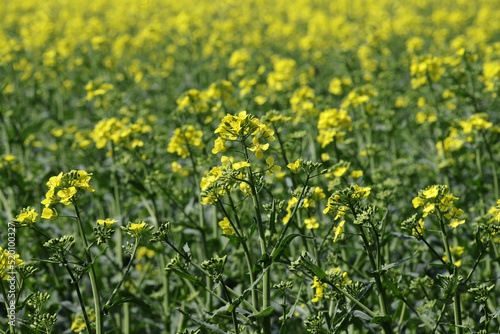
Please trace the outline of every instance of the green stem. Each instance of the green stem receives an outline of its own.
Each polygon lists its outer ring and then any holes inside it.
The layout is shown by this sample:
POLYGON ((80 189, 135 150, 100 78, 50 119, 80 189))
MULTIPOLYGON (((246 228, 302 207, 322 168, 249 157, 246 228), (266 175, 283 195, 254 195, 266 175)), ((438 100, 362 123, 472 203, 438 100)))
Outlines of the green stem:
MULTIPOLYGON (((380 272, 380 268, 378 265, 378 260, 376 261, 370 249, 370 244, 366 236, 363 226, 359 225, 360 236, 362 237, 363 243, 371 265, 374 272, 374 276, 376 285, 379 292, 378 296, 379 300, 380 307, 383 315, 388 315, 389 313, 386 301, 386 294, 381 281, 380 272)), ((383 328, 386 333, 391 333, 393 332, 391 324, 384 323, 383 328)), ((351 211, 355 219, 357 219, 357 215, 356 211, 352 205, 349 205, 351 211)), ((378 244, 377 242, 377 247, 379 247, 378 244)), ((377 249, 377 253, 379 252, 377 249)))
MULTIPOLYGON (((184 260, 192 265, 201 272, 207 277, 210 277, 209 273, 199 265, 191 260, 191 258, 187 255, 179 250, 174 244, 167 240, 167 244, 177 253, 184 258, 184 260)), ((245 300, 243 300, 243 304, 244 304, 249 307, 252 312, 254 312, 254 314, 258 314, 259 312, 256 308, 245 300)), ((227 286, 228 291, 235 296, 237 297, 241 296, 238 293, 228 287, 227 286)), ((211 292, 211 294, 223 302, 226 302, 215 294, 216 293, 211 292)), ((198 283, 201 287, 202 285, 204 289, 208 291, 213 291, 210 289, 208 289, 200 283, 198 283)))
POLYGON ((79 231, 81 237, 84 245, 84 249, 86 256, 87 261, 90 268, 89 274, 94 302, 94 306, 96 317, 96 334, 103 334, 103 326, 101 305, 98 286, 94 268, 94 264, 91 256, 90 251, 83 227, 83 223, 81 218, 79 209, 75 200, 72 203, 74 207, 77 219, 79 231))
POLYGON ((481 215, 485 215, 485 205, 483 187, 483 172, 481 160, 481 153, 479 147, 477 147, 475 151, 475 156, 477 171, 479 175, 478 183, 479 187, 478 191, 479 195, 480 205, 480 209, 481 215))
MULTIPOLYGON (((164 333, 170 333, 170 313, 171 315, 169 304, 170 306, 169 293, 169 280, 168 278, 169 272, 161 274, 162 290, 162 294, 163 296, 162 301, 162 305, 163 311, 162 315, 164 326, 164 333)), ((158 212, 157 207, 155 204, 154 199, 151 199, 153 204, 153 208, 149 205, 146 199, 141 195, 141 200, 151 216, 157 228, 159 228, 158 217, 158 212)), ((162 253, 159 257, 160 267, 162 272, 166 265, 165 255, 162 253)))
MULTIPOLYGON (((231 313, 233 324, 235 331, 236 334, 239 334, 239 330, 238 325, 236 314, 236 309, 235 307, 231 313)), ((226 286, 222 280, 220 282, 223 290, 229 300, 228 301, 232 303, 231 299, 230 299, 228 291, 226 286)))
POLYGON ((360 234, 362 238, 366 252, 367 252, 372 269, 376 272, 374 276, 377 288, 379 292, 379 302, 383 315, 387 315, 389 314, 386 303, 385 298, 385 291, 382 285, 379 272, 379 268, 370 250, 370 245, 364 230, 362 226, 359 226, 360 234))
MULTIPOLYGON (((3 280, 0 279, 0 287, 2 291, 2 294, 3 296, 6 309, 7 314, 8 313, 9 307, 8 299, 7 298, 7 294, 5 290, 5 288, 3 284, 3 280)), ((10 320, 9 322, 9 334, 14 334, 16 333, 15 328, 15 326, 11 325, 10 320)))
MULTIPOLYGON (((113 141, 110 142, 111 148, 111 176, 113 188, 113 212, 116 217, 121 217, 121 210, 120 191, 117 174, 117 168, 115 158, 116 151, 113 141)), ((123 313, 123 318, 119 313, 116 315, 118 322, 121 326, 122 334, 130 334, 130 323, 129 318, 130 308, 129 304, 125 303, 122 307, 123 313)), ((115 251, 116 257, 121 270, 122 267, 123 259, 122 247, 123 241, 123 233, 121 229, 117 229, 115 233, 117 240, 116 239, 115 251)))
MULTIPOLYGON (((295 216, 299 207, 300 206, 296 205, 293 210, 289 220, 280 234, 278 241, 276 245, 271 254, 273 254, 275 249, 276 249, 281 242, 285 236, 287 231, 291 224, 291 222, 295 216)), ((297 203, 300 203, 304 197, 305 193, 307 189, 307 185, 310 179, 310 174, 308 174, 302 190, 297 203)))
POLYGON ((139 239, 136 235, 135 240, 135 242, 132 254, 127 266, 123 274, 122 278, 115 288, 105 304, 103 308, 104 308, 104 314, 108 313, 107 312, 107 308, 112 305, 111 304, 113 300, 114 297, 118 291, 125 280, 125 279, 127 275, 130 270, 132 263, 135 257, 137 251, 137 247, 139 242, 139 239))
MULTIPOLYGON (((205 234, 205 226, 204 213, 202 201, 201 190, 197 167, 196 159, 194 158, 192 150, 189 144, 189 140, 185 137, 184 137, 189 154, 189 157, 192 164, 193 170, 193 174, 195 182, 195 188, 197 189, 198 201, 199 228, 201 233, 202 250, 202 254, 203 258, 209 258, 207 244, 205 234)), ((207 294, 206 296, 207 300, 206 309, 211 311, 212 307, 213 301, 211 294, 207 294)), ((212 282, 210 279, 207 283, 208 287, 211 288, 212 282)))
MULTIPOLYGON (((86 327, 90 332, 91 324, 91 323, 88 317, 84 302, 78 283, 69 267, 67 262, 63 255, 62 254, 63 261, 63 265, 66 269, 71 279, 71 283, 75 285, 75 289, 77 293, 78 298, 86 326, 86 327)), ((62 252, 62 247, 61 249, 61 254, 62 252)))
MULTIPOLYGON (((462 328, 457 326, 462 325, 461 316, 460 294, 457 289, 454 298, 454 312, 455 334, 462 334, 463 332, 462 328)), ((447 237, 445 225, 441 214, 439 209, 437 214, 440 225, 441 233, 443 242, 447 256, 447 262, 451 263, 456 271, 457 269, 453 264, 453 260, 449 243, 447 237)), ((454 279, 458 279, 457 277, 454 279)))
POLYGON ((376 317, 377 316, 376 313, 371 310, 366 306, 360 302, 353 296, 346 291, 342 289, 338 286, 337 285, 330 282, 325 282, 327 283, 336 290, 341 293, 350 300, 358 306, 372 317, 376 317))
MULTIPOLYGON (((257 223, 259 236, 259 240, 261 252, 261 257, 268 253, 266 253, 266 243, 264 226, 262 220, 262 215, 261 215, 259 199, 257 195, 257 191, 256 189, 251 166, 247 166, 249 181, 252 193, 252 197, 257 223)), ((267 270, 263 275, 263 303, 262 310, 267 309, 270 305, 270 274, 267 270)), ((264 334, 271 334, 271 325, 269 316, 263 319, 263 324, 264 334)), ((247 148, 243 142, 243 147, 246 161, 249 161, 249 157, 248 153, 247 148)))
MULTIPOLYGON (((240 236, 240 241, 242 245, 244 251, 250 278, 250 283, 252 287, 251 291, 252 303, 256 308, 258 305, 258 299, 254 283, 253 265, 251 260, 251 256, 247 245, 244 236, 240 236)), ((243 231, 241 225, 240 221, 238 217, 236 208, 232 199, 230 192, 227 192, 230 203, 231 209, 233 210, 236 222, 240 231, 243 231)), ((227 218, 230 219, 220 200, 218 200, 219 205, 222 210, 227 218)))
POLYGON ((436 323, 431 333, 432 334, 436 332, 437 328, 438 327, 443 316, 447 305, 448 304, 444 303, 439 316, 437 321, 436 322, 436 323))

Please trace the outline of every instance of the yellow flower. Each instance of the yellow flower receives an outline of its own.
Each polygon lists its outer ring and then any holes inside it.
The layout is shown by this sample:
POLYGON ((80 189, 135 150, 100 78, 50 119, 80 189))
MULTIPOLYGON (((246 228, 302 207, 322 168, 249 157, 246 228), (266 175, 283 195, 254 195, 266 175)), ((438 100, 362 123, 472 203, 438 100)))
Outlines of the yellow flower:
POLYGON ((111 228, 112 224, 118 221, 119 220, 114 219, 112 220, 109 218, 108 218, 104 220, 97 220, 97 223, 102 226, 103 226, 108 229, 111 228))
POLYGON ((419 197, 415 197, 412 201, 412 203, 414 207, 415 208, 416 208, 425 204, 425 200, 419 197))
POLYGON ((260 95, 254 98, 254 100, 258 105, 262 105, 267 102, 268 98, 264 96, 260 95))
POLYGON ((212 149, 212 153, 215 154, 216 154, 219 152, 225 152, 227 149, 226 144, 225 146, 226 140, 226 139, 222 137, 218 137, 215 141, 214 148, 212 149))
POLYGON ((333 173, 333 174, 335 177, 339 177, 343 176, 348 169, 348 167, 337 167, 333 173))
POLYGON ((245 182, 240 182, 240 188, 245 195, 251 195, 252 191, 251 193, 251 187, 245 182))
POLYGON ((316 217, 312 216, 314 217, 306 218, 304 221, 305 224, 307 229, 317 229, 319 227, 319 223, 317 223, 316 217))
POLYGON ((275 173, 279 173, 281 171, 281 167, 276 165, 274 165, 274 160, 270 155, 267 159, 266 157, 266 162, 268 166, 268 170, 267 168, 266 173, 268 176, 272 176, 274 172, 275 173))
POLYGON ((450 227, 455 228, 460 225, 465 223, 465 220, 463 220, 453 219, 448 226, 452 226, 450 227))
POLYGON ((134 231, 137 235, 141 234, 143 230, 146 225, 146 223, 144 222, 140 223, 132 223, 129 228, 129 230, 134 231))
POLYGON ((264 144, 260 144, 257 137, 254 137, 252 141, 252 143, 255 145, 249 148, 250 151, 254 151, 255 153, 256 158, 260 160, 261 159, 263 158, 263 151, 266 151, 269 147, 269 143, 264 144))
POLYGON ((70 204, 70 202, 73 197, 76 193, 77 191, 75 187, 71 186, 71 187, 66 188, 58 191, 57 196, 61 198, 60 203, 66 205, 70 204))
POLYGON ((21 225, 21 226, 25 226, 34 224, 37 216, 38 216, 38 212, 37 214, 34 209, 26 208, 28 209, 25 209, 17 216, 16 221, 22 224, 21 225))
POLYGON ((337 238, 341 235, 343 234, 343 227, 345 223, 345 221, 341 221, 338 226, 333 228, 335 233, 335 234, 333 242, 336 242, 337 238))
POLYGON ((295 174, 299 173, 298 172, 298 170, 301 165, 301 164, 300 160, 296 160, 298 161, 295 161, 295 163, 291 163, 286 166, 295 174))
POLYGON ((434 213, 435 208, 435 204, 431 203, 426 203, 423 210, 423 217, 425 217, 430 214, 434 213))
POLYGON ((422 192, 425 197, 426 198, 430 199, 431 198, 435 198, 438 194, 438 192, 439 190, 437 186, 433 186, 428 189, 422 192))
POLYGON ((22 259, 21 261, 18 254, 12 254, 9 250, 5 249, 3 251, 1 246, 0 249, 0 279, 3 280, 7 280, 11 277, 7 273, 12 271, 12 261, 15 266, 22 265, 24 264, 22 259), (14 257, 13 261, 12 257, 14 257))
POLYGON ((129 235, 135 237, 139 236, 146 231, 149 231, 154 228, 153 226, 149 227, 147 223, 143 221, 142 221, 138 223, 133 223, 129 222, 129 224, 125 227, 122 226, 121 229, 127 231, 129 235))
POLYGON ((54 187, 52 187, 47 191, 46 195, 46 199, 41 202, 41 204, 42 204, 46 207, 50 206, 51 204, 55 204, 59 202, 59 201, 55 195, 54 194, 54 187))
POLYGON ((310 301, 313 302, 317 302, 322 299, 324 298, 324 288, 328 287, 327 286, 327 284, 320 281, 319 281, 318 277, 314 276, 314 281, 312 287, 314 289, 316 289, 315 293, 315 297, 310 301))
POLYGON ((356 171, 352 171, 350 175, 351 178, 358 178, 362 176, 363 176, 363 171, 361 170, 354 170, 356 171))
POLYGON ((245 161, 241 161, 241 162, 234 163, 232 166, 234 170, 237 170, 245 167, 249 167, 250 165, 251 164, 245 161))
POLYGON ((352 196, 353 198, 357 198, 361 200, 365 198, 370 194, 371 188, 369 187, 361 187, 357 185, 354 185, 354 193, 352 196))
POLYGON ((458 216, 459 216, 465 212, 461 209, 457 209, 456 207, 452 207, 451 212, 449 213, 444 215, 447 219, 458 218, 458 216))
POLYGON ((41 218, 46 219, 57 218, 58 216, 57 210, 46 207, 43 210, 41 217, 41 218))
POLYGON ((424 223, 422 219, 420 219, 417 226, 412 230, 412 235, 416 236, 421 235, 422 235, 424 230, 425 230, 424 225, 424 223))
POLYGON ((49 187, 57 187, 62 185, 62 182, 63 172, 62 172, 56 176, 51 177, 47 183, 45 184, 49 187))
POLYGON ((223 234, 226 235, 230 235, 235 234, 235 231, 227 217, 223 217, 225 218, 217 224, 223 229, 223 234))

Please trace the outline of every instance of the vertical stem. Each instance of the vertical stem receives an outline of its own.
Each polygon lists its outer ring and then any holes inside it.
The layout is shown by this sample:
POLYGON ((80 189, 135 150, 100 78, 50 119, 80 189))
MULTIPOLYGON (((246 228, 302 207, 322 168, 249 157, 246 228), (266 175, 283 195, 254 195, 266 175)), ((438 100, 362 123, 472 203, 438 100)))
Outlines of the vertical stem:
POLYGON ((94 305, 96 317, 96 334, 102 334, 103 332, 102 313, 99 292, 97 281, 94 268, 94 264, 91 256, 90 251, 88 244, 83 227, 83 223, 80 215, 79 208, 74 200, 72 203, 74 207, 77 219, 78 224, 79 232, 84 244, 84 249, 86 256, 87 261, 90 268, 89 275, 91 283, 93 297, 94 301, 94 305))
MULTIPOLYGON (((117 169, 115 159, 115 149, 114 144, 111 140, 111 176, 113 187, 113 191, 114 195, 113 200, 113 214, 117 217, 121 217, 120 192, 118 180, 117 175, 117 169)), ((123 313, 123 317, 117 312, 117 321, 120 325, 123 334, 130 334, 130 319, 129 315, 130 311, 130 306, 126 302, 122 307, 123 313)), ((115 252, 118 264, 123 267, 123 257, 122 248, 123 238, 123 234, 121 229, 117 229, 115 233, 117 239, 115 247, 115 252)))
MULTIPOLYGON (((378 295, 380 307, 383 315, 388 315, 389 312, 386 300, 386 294, 382 284, 379 271, 380 269, 379 265, 377 265, 379 259, 376 261, 370 249, 370 244, 367 237, 362 225, 358 226, 360 231, 360 235, 362 238, 364 246, 369 258, 369 260, 373 270, 376 271, 374 276, 376 285, 379 292, 379 295, 378 295)), ((392 325, 384 322, 383 328, 386 333, 393 333, 392 325)), ((355 219, 357 218, 357 214, 354 207, 350 206, 351 211, 355 219)), ((378 242, 376 247, 379 248, 378 242)), ((379 252, 379 249, 376 250, 379 252)))
MULTIPOLYGON (((4 285, 3 286, 3 282, 0 278, 0 287, 2 291, 1 291, 3 296, 7 314, 8 314, 9 306, 7 296, 4 285)), ((15 326, 11 325, 10 321, 9 323, 9 334, 14 334, 16 333, 15 328, 15 326)))
POLYGON ((91 325, 85 306, 84 302, 78 283, 69 267, 61 248, 61 253, 63 261, 63 265, 67 271, 70 276, 71 280, 71 283, 75 285, 75 288, 82 312, 86 326, 86 328, 90 330, 91 326, 91 325))
MULTIPOLYGON (((461 316, 460 293, 457 291, 455 291, 454 300, 454 311, 455 333, 458 334, 463 334, 462 328, 458 327, 458 325, 462 325, 461 316)), ((453 260, 449 244, 446 233, 446 230, 442 216, 438 209, 437 217, 438 215, 441 230, 441 234, 445 249, 447 255, 447 259, 449 263, 453 264, 453 260)), ((454 270, 457 270, 456 266, 454 270)), ((454 278, 457 279, 459 278, 454 278)))
POLYGON ((478 184, 480 188, 478 189, 480 204, 481 215, 485 215, 485 206, 484 195, 482 190, 483 180, 483 173, 481 159, 481 153, 479 147, 477 147, 475 151, 475 156, 477 171, 479 176, 478 183, 478 184))
MULTIPOLYGON (((252 264, 250 252, 246 243, 245 238, 241 235, 241 243, 244 251, 250 278, 250 283, 252 287, 251 292, 252 299, 252 303, 254 307, 258 307, 258 298, 255 290, 254 281, 253 266, 252 264)), ((237 211, 231 196, 230 191, 227 192, 231 207, 234 213, 235 219, 239 230, 242 231, 241 224, 237 215, 237 211)), ((229 217, 223 206, 219 200, 219 204, 225 216, 229 218, 229 217)))
MULTIPOLYGON (((164 272, 166 264, 165 256, 162 252, 159 257, 159 263, 161 276, 162 288, 162 296, 163 294, 162 303, 162 310, 163 308, 162 318, 164 326, 164 333, 168 334, 171 332, 170 327, 170 314, 169 286, 169 272, 164 272)), ((152 217, 156 227, 159 228, 159 223, 157 206, 153 196, 151 196, 152 208, 148 205, 148 203, 145 198, 141 196, 141 198, 144 204, 152 217)))
MULTIPOLYGON (((258 227, 260 248, 262 257, 266 252, 266 244, 264 227, 263 223, 260 209, 260 205, 254 181, 251 166, 247 166, 249 181, 252 193, 252 198, 258 227)), ((263 276, 263 303, 262 310, 264 310, 270 306, 270 278, 269 271, 266 271, 263 276)), ((264 334, 271 334, 271 325, 269 317, 264 317, 263 324, 264 334)), ((243 146, 246 161, 249 161, 249 157, 247 149, 244 143, 243 146)))
POLYGON ((136 236, 133 251, 131 255, 131 257, 127 266, 120 281, 113 291, 108 300, 104 306, 104 308, 111 305, 112 302, 114 297, 119 290, 121 286, 125 280, 127 275, 130 270, 133 261, 136 255, 137 249, 137 247, 139 243, 139 237, 136 236))
MULTIPOLYGON (((191 161, 193 169, 193 173, 195 181, 195 188, 197 189, 198 201, 199 226, 201 234, 202 248, 202 254, 204 259, 209 258, 208 251, 204 229, 205 229, 204 213, 202 201, 200 182, 198 177, 197 164, 187 138, 185 138, 187 148, 189 153, 189 157, 191 161)), ((213 302, 213 299, 211 294, 207 292, 206 296, 207 300, 206 305, 207 310, 211 310, 213 302)), ((212 282, 210 279, 207 283, 208 290, 212 288, 212 282)))

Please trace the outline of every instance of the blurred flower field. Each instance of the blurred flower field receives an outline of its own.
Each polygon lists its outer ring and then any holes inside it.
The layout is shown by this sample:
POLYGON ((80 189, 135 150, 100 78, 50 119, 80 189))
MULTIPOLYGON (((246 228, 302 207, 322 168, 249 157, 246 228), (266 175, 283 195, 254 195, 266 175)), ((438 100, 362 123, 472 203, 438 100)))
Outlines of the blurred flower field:
POLYGON ((0 333, 400 333, 500 333, 500 196, 499 189, 500 135, 500 6, 499 0, 453 1, 408 0, 242 1, 96 0, 88 3, 68 0, 0 1, 0 333))

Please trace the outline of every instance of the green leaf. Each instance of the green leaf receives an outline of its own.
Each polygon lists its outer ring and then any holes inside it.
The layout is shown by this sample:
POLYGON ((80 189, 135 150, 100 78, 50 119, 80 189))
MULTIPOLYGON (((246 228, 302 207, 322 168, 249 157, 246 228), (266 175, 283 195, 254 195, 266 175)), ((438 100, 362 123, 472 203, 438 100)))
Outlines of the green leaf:
POLYGON ((274 307, 270 306, 268 307, 259 313, 257 314, 253 314, 248 317, 248 318, 252 319, 253 318, 263 318, 268 316, 274 311, 274 307))
POLYGON ((193 276, 190 274, 183 271, 179 270, 175 268, 170 269, 170 270, 180 277, 188 280, 194 283, 200 283, 202 279, 201 277, 197 277, 193 276))
POLYGON ((108 312, 120 305, 127 303, 133 303, 138 305, 142 307, 148 311, 151 309, 151 306, 143 301, 143 300, 138 298, 134 296, 130 296, 117 301, 109 306, 105 306, 105 308, 108 312))
POLYGON ((442 263, 431 263, 428 265, 435 267, 439 269, 446 270, 449 272, 451 272, 453 269, 453 264, 449 263, 444 264, 442 263))
MULTIPOLYGON (((16 313, 23 309, 26 304, 29 300, 31 296, 35 294, 35 292, 31 292, 33 293, 29 293, 24 300, 16 305, 15 309, 16 313)), ((2 284, 1 282, 0 284, 2 284)))
POLYGON ((318 277, 318 280, 323 281, 326 276, 326 274, 323 270, 323 269, 316 265, 308 261, 305 257, 301 256, 302 260, 302 262, 314 275, 318 277))
POLYGON ((301 293, 301 292, 303 285, 301 284, 299 288, 299 293, 298 291, 297 297, 294 304, 293 305, 290 309, 289 314, 288 312, 287 317, 292 317, 295 311, 296 306, 299 300, 301 293))
POLYGON ((278 215, 277 215, 275 203, 275 199, 273 198, 271 210, 271 213, 269 222, 270 226, 270 230, 272 234, 276 233, 275 225, 277 224, 277 219, 278 215))
POLYGON ((354 310, 351 314, 355 317, 362 319, 366 321, 371 321, 372 319, 372 317, 366 313, 363 312, 359 310, 354 310))
POLYGON ((493 319, 497 318, 500 314, 500 307, 498 307, 491 315, 492 319, 493 319))
POLYGON ((229 333, 222 330, 218 325, 214 325, 210 323, 195 318, 188 313, 179 308, 178 307, 178 311, 188 317, 196 323, 200 325, 202 327, 206 329, 210 330, 211 333, 228 334, 230 334, 229 333))
POLYGON ((408 257, 397 261, 390 264, 386 265, 381 268, 381 271, 385 272, 386 271, 403 263, 407 261, 417 255, 418 251, 417 249, 412 255, 408 257))
POLYGON ((379 315, 381 316, 376 316, 372 319, 371 319, 370 323, 378 324, 380 325, 391 324, 392 320, 392 317, 389 315, 379 315))
MULTIPOLYGON (((268 267, 255 279, 253 284, 250 287, 243 291, 243 292, 240 296, 220 308, 216 310, 210 319, 214 318, 215 316, 224 311, 231 312, 239 305, 241 304, 246 297, 250 294, 252 290, 255 286, 262 278, 264 274, 271 267, 268 267)), ((241 312, 236 312, 241 314, 243 313, 241 312)))
POLYGON ((291 241, 297 237, 302 237, 310 239, 312 239, 312 237, 305 236, 300 234, 290 234, 283 238, 278 246, 274 248, 273 252, 271 254, 271 258, 272 262, 273 262, 279 258, 285 249, 291 242, 291 241))
POLYGON ((396 298, 401 299, 403 296, 402 292, 401 292, 395 284, 389 279, 385 279, 384 281, 384 285, 390 289, 393 293, 396 298))

